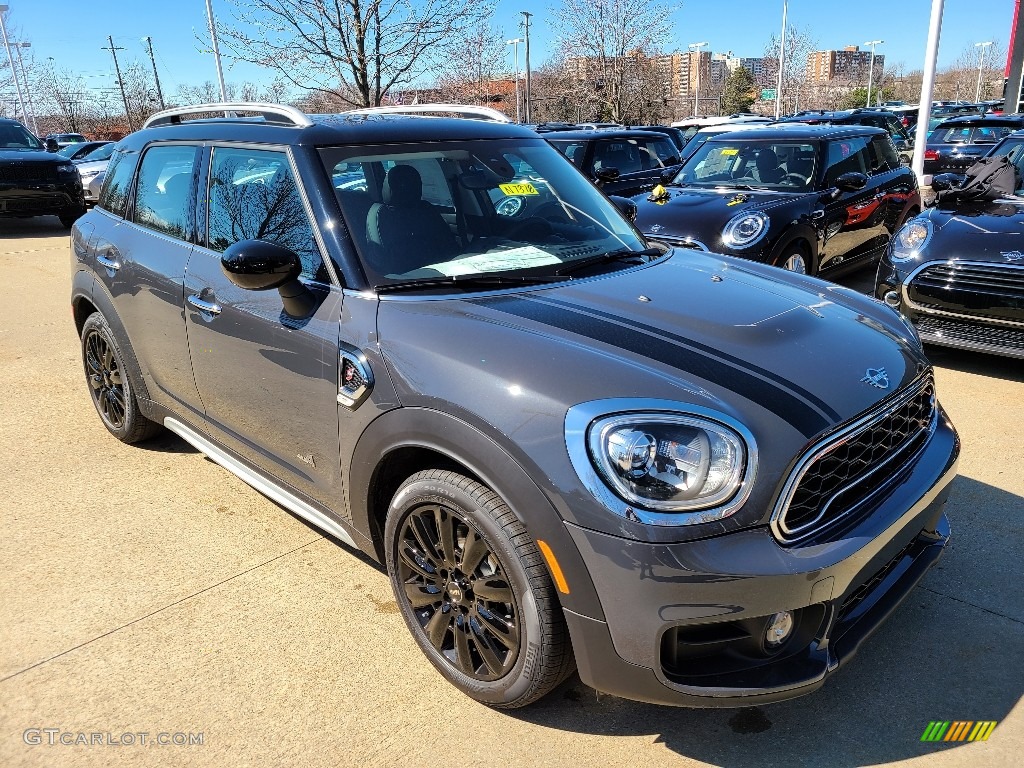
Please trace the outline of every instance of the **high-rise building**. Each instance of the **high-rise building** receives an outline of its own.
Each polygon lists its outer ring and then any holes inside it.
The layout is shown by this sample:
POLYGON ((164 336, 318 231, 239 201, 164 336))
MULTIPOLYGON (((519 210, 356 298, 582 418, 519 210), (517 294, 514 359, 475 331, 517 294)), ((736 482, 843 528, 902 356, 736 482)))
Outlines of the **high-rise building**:
MULTIPOLYGON (((871 51, 861 51, 858 46, 848 46, 841 50, 828 50, 816 51, 808 56, 807 67, 807 81, 812 84, 822 84, 837 80, 850 83, 866 82, 871 64, 871 51)), ((874 76, 879 79, 884 68, 884 54, 875 54, 874 59, 874 76)))

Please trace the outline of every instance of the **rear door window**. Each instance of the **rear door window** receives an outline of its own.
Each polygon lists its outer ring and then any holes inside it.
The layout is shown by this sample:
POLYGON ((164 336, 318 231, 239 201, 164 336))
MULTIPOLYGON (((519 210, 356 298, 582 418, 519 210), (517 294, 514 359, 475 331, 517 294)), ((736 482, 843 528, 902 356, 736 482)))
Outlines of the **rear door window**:
POLYGON ((189 145, 151 146, 142 157, 136 187, 134 217, 135 223, 178 239, 192 241, 192 214, 194 210, 193 175, 198 147, 189 145))

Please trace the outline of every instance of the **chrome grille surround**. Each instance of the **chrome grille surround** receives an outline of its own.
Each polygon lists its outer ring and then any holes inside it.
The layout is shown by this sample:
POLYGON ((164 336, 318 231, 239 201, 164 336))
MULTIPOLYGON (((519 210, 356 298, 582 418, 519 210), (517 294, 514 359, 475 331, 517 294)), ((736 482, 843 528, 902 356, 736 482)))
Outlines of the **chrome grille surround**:
POLYGON ((770 525, 775 537, 784 544, 794 544, 850 517, 865 506, 887 482, 880 480, 869 489, 858 492, 858 486, 885 469, 891 478, 917 458, 937 424, 938 411, 932 374, 929 370, 912 383, 857 418, 851 423, 810 446, 797 461, 784 486, 771 516, 770 525), (839 450, 856 451, 861 454, 856 461, 864 466, 845 475, 841 474, 843 467, 825 471, 826 464, 839 450), (871 432, 879 429, 890 445, 882 445, 871 432), (811 483, 824 487, 815 492, 811 483), (839 498, 851 493, 855 495, 845 499, 839 498), (873 456, 865 460, 865 452, 873 456))

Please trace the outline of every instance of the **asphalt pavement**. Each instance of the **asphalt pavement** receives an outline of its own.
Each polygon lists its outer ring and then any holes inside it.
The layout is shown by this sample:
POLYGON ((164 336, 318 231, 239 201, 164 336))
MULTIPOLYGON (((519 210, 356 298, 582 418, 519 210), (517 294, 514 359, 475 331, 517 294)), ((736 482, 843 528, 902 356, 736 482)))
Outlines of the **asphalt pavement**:
MULTIPOLYGON (((945 557, 852 661, 816 693, 790 702, 737 710, 687 710, 644 705, 597 693, 573 678, 532 708, 511 713, 490 710, 461 695, 433 670, 408 635, 381 568, 306 525, 169 434, 139 447, 124 446, 105 433, 87 395, 69 305, 69 238, 55 218, 0 222, 0 268, 4 274, 0 315, 0 363, 7 395, 0 400, 0 449, 6 465, 0 480, 0 766, 682 766, 1019 766, 1024 748, 1024 601, 1020 585, 1024 547, 1024 363, 1001 358, 933 349, 939 394, 964 440, 961 464, 948 506, 954 536, 945 557), (999 722, 987 742, 921 742, 923 730, 934 720, 999 722)), ((843 282, 864 289, 872 280, 868 270, 843 282)))

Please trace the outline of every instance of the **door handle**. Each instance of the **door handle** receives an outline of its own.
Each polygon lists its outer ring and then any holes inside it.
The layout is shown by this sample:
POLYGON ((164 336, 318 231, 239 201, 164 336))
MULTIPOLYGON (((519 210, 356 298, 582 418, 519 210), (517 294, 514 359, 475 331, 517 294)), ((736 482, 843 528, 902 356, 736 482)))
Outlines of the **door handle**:
POLYGON ((111 254, 103 255, 101 254, 96 257, 98 263, 107 268, 116 271, 120 269, 121 265, 119 261, 113 258, 111 254))
POLYGON ((188 295, 187 299, 188 303, 197 309, 205 313, 213 315, 219 315, 223 309, 218 304, 201 299, 199 294, 188 295))

